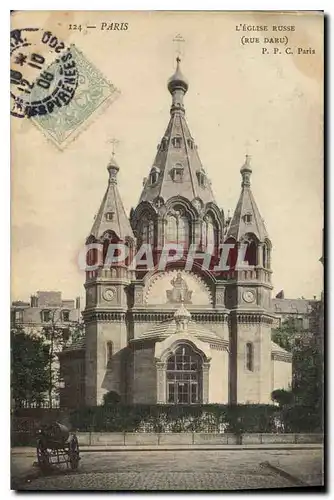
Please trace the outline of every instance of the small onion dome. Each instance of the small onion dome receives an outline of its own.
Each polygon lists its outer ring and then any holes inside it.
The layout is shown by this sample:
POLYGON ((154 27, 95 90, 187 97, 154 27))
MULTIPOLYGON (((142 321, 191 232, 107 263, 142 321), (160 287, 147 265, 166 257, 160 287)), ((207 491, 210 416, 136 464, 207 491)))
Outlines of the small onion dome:
POLYGON ((109 169, 112 169, 118 171, 119 171, 119 166, 116 161, 114 154, 113 154, 109 162, 107 167, 109 171, 109 169))
POLYGON ((184 307, 183 303, 182 303, 179 309, 175 312, 174 317, 178 330, 185 330, 187 327, 187 325, 191 318, 191 315, 189 311, 184 307))
POLYGON ((250 155, 246 155, 245 159, 245 163, 244 164, 241 168, 240 172, 242 173, 245 172, 249 172, 251 173, 252 171, 250 163, 251 157, 250 155))
POLYGON ((188 89, 188 82, 184 76, 182 74, 180 70, 180 64, 181 60, 178 56, 176 60, 177 62, 177 66, 176 70, 174 74, 168 81, 168 89, 171 94, 176 90, 180 89, 184 91, 184 93, 186 93, 188 89))

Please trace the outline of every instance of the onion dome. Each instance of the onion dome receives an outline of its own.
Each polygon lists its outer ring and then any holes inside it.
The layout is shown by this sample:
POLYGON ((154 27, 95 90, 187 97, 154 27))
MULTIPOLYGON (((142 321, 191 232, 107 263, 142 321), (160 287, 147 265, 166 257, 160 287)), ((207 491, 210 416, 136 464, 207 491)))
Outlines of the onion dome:
POLYGON ((116 182, 116 180, 117 174, 120 168, 116 161, 114 154, 113 154, 107 166, 107 169, 109 173, 109 180, 115 182, 116 182))
POLYGON ((242 186, 250 186, 250 176, 252 172, 251 165, 250 167, 250 162, 251 158, 250 155, 246 155, 245 162, 243 166, 241 167, 240 172, 242 176, 242 186))
POLYGON ((187 325, 191 318, 191 315, 189 311, 184 307, 183 303, 182 303, 179 309, 175 312, 174 317, 175 322, 177 326, 177 330, 185 330, 187 327, 187 325))
POLYGON ((172 95, 174 91, 179 90, 183 90, 184 93, 186 93, 188 89, 188 82, 181 72, 180 68, 180 64, 181 60, 178 56, 176 60, 177 62, 177 66, 176 70, 174 74, 168 81, 168 90, 172 95))

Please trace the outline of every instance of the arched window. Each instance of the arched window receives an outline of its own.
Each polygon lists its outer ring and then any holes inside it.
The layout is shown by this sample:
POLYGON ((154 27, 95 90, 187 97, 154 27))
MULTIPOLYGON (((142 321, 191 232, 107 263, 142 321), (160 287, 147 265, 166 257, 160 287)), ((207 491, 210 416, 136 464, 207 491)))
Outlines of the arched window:
POLYGON ((202 402, 202 357, 192 349, 192 347, 187 344, 181 344, 172 355, 168 358, 167 363, 166 379, 167 383, 167 402, 171 404, 193 404, 202 402))
POLYGON ((113 354, 113 343, 114 342, 108 341, 106 347, 106 363, 108 366, 110 362, 111 362, 113 354))
POLYGON ((206 249, 209 245, 215 247, 217 243, 217 231, 214 219, 211 215, 207 215, 204 220, 203 222, 202 229, 202 244, 206 249))
POLYGON ((168 216, 167 220, 166 231, 166 241, 170 243, 173 242, 177 242, 177 224, 176 217, 172 216, 168 216))
POLYGON ((187 246, 189 243, 189 222, 186 216, 178 218, 178 235, 177 242, 183 244, 187 246))
POLYGON ((153 166, 151 170, 149 179, 150 185, 153 185, 157 183, 159 178, 160 170, 158 167, 154 166, 153 166))
POLYGON ((141 237, 142 243, 146 243, 153 244, 154 240, 154 224, 153 220, 144 220, 143 224, 142 225, 141 237))
POLYGON ((253 240, 246 241, 243 243, 247 244, 247 247, 245 255, 245 262, 247 262, 249 266, 256 266, 257 264, 257 245, 255 241, 253 240))
POLYGON ((227 258, 227 262, 228 270, 232 272, 235 268, 237 262, 238 254, 238 249, 237 244, 234 238, 230 237, 224 243, 224 244, 229 245, 229 249, 227 258))
POLYGON ((247 343, 246 346, 246 369, 249 371, 254 371, 254 348, 252 343, 247 343))
POLYGON ((187 217, 183 216, 177 217, 173 215, 169 215, 167 219, 166 232, 166 242, 171 243, 179 243, 188 246, 190 239, 190 234, 189 221, 187 217))

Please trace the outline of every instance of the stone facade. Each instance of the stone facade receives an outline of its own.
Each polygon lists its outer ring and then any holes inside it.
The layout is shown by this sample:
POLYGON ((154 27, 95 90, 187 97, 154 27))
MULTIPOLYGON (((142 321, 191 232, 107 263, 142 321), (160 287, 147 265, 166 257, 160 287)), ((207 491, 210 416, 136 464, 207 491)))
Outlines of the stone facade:
POLYGON ((106 393, 113 391, 126 403, 167 404, 218 403, 271 403, 271 391, 289 386, 291 380, 291 355, 285 351, 275 355, 278 348, 271 341, 271 329, 275 318, 271 302, 271 243, 251 190, 250 181, 252 170, 248 156, 241 170, 241 192, 233 217, 227 220, 215 200, 210 181, 198 155, 197 146, 186 123, 183 99, 188 89, 188 83, 182 74, 178 59, 176 72, 168 82, 168 89, 172 97, 169 123, 159 145, 153 165, 144 183, 139 203, 127 218, 117 186, 118 164, 113 156, 108 166, 109 178, 107 190, 87 241, 87 245, 102 245, 109 255, 110 244, 126 244, 129 256, 110 262, 104 253, 104 264, 97 266, 92 253, 88 259, 93 266, 86 273, 86 308, 84 312, 86 327, 86 344, 78 347, 86 367, 85 405, 100 405, 106 393), (227 270, 218 267, 222 242, 231 245, 227 270), (166 259, 164 247, 179 244, 182 251, 179 259, 166 259), (238 249, 243 246, 247 248, 243 261, 247 266, 237 266, 238 249), (136 251, 142 259, 133 265, 132 257, 136 251), (150 265, 148 255, 141 250, 148 247, 152 249, 150 265))

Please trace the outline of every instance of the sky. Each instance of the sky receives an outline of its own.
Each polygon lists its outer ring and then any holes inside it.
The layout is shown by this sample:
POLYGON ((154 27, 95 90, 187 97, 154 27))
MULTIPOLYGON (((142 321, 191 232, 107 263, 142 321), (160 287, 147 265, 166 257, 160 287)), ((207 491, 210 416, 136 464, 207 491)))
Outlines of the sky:
POLYGON ((252 190, 273 245, 272 259, 274 295, 283 289, 288 298, 320 296, 323 287, 321 266, 323 217, 323 21, 320 15, 198 12, 54 12, 18 12, 12 18, 12 27, 36 26, 51 30, 67 44, 74 43, 97 69, 120 90, 120 96, 108 107, 96 113, 90 123, 79 129, 76 138, 61 152, 44 134, 27 119, 11 118, 11 276, 12 300, 26 300, 38 290, 60 290, 65 298, 84 297, 84 275, 78 268, 78 255, 90 230, 107 186, 108 173, 106 168, 111 155, 110 138, 119 139, 116 155, 120 170, 118 177, 120 193, 127 213, 138 203, 144 177, 148 175, 159 143, 168 123, 171 97, 167 89, 167 80, 174 73, 177 44, 173 40, 177 34, 182 34, 182 71, 189 81, 189 89, 185 99, 186 117, 203 165, 211 180, 217 203, 225 212, 234 210, 241 190, 240 170, 246 153, 252 156, 252 190), (239 25, 295 26, 295 31, 281 34, 236 31, 239 25), (282 50, 281 54, 263 54, 261 49, 273 46, 264 42, 264 37, 288 36, 287 46, 274 44, 282 50), (100 30, 101 22, 128 22, 127 31, 100 30), (240 37, 258 38, 259 42, 242 45, 240 37), (82 25, 82 31, 69 31, 69 24, 82 25), (314 50, 314 54, 298 53, 298 48, 314 50), (87 24, 96 24, 96 30, 84 29, 87 24), (283 53, 288 46, 295 54, 283 53))

